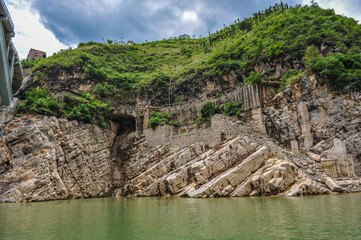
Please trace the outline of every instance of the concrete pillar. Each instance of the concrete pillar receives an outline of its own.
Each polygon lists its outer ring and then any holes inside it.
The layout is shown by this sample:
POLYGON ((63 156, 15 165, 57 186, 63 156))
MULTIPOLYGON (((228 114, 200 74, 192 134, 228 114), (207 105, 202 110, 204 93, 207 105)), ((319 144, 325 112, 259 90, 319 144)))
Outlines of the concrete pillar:
POLYGON ((143 127, 145 128, 149 128, 150 112, 152 108, 150 105, 149 105, 145 106, 145 108, 143 122, 143 127))
POLYGON ((139 115, 137 115, 136 120, 136 132, 139 133, 143 133, 143 120, 144 116, 142 119, 139 115))
POLYGON ((11 104, 13 98, 12 87, 10 76, 9 65, 7 53, 7 46, 5 38, 4 26, 1 20, 0 22, 0 90, 1 100, 3 105, 8 106, 11 104))

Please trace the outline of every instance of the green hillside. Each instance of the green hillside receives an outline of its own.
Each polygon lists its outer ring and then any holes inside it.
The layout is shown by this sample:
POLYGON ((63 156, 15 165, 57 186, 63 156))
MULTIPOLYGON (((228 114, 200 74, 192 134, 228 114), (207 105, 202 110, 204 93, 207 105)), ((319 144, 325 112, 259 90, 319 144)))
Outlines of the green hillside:
POLYGON ((24 62, 25 65, 31 66, 35 74, 34 81, 37 87, 52 79, 57 69, 62 69, 68 72, 78 71, 84 75, 86 79, 93 80, 96 86, 89 93, 96 98, 104 100, 121 98, 141 92, 146 93, 150 96, 154 95, 161 96, 168 100, 168 92, 170 88, 172 101, 176 101, 180 94, 179 86, 190 84, 194 85, 210 80, 227 89, 222 77, 232 71, 236 74, 238 81, 247 84, 258 83, 263 79, 269 79, 280 83, 278 91, 288 82, 288 78, 313 72, 330 84, 336 91, 361 90, 361 26, 353 19, 337 15, 330 9, 322 9, 315 4, 311 6, 291 6, 281 3, 254 14, 253 17, 242 20, 236 20, 231 26, 226 26, 221 30, 198 39, 170 39, 139 44, 129 46, 108 40, 108 43, 98 43, 94 42, 82 43, 75 49, 63 50, 53 56, 35 63, 24 62), (273 66, 277 63, 288 63, 291 69, 282 76, 277 76, 273 66), (267 63, 271 67, 261 72, 257 72, 255 67, 260 63, 267 63))

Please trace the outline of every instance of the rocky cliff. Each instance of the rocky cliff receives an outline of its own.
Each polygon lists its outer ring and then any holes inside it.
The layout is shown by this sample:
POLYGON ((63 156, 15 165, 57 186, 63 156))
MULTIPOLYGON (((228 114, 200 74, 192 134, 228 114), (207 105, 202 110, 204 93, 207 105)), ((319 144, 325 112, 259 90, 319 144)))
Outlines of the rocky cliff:
POLYGON ((288 88, 268 101, 263 109, 267 134, 273 138, 282 146, 292 149, 295 153, 302 152, 306 153, 316 161, 338 158, 331 155, 329 150, 334 146, 334 138, 339 139, 345 147, 344 154, 345 157, 348 153, 353 160, 356 175, 361 176, 361 96, 360 92, 354 92, 342 94, 335 94, 325 85, 320 84, 315 76, 302 78, 302 80, 294 86, 288 88))
MULTIPOLYGON (((34 201, 111 196, 181 196, 185 197, 256 196, 264 196, 275 195, 290 196, 314 194, 325 194, 333 192, 351 192, 360 191, 360 180, 356 177, 340 178, 323 170, 322 162, 300 153, 296 154, 276 144, 271 138, 254 128, 223 116, 214 116, 216 122, 232 122, 232 130, 225 128, 223 132, 236 134, 225 134, 226 138, 220 138, 219 143, 212 147, 202 142, 191 143, 187 146, 178 147, 170 144, 165 144, 153 147, 147 141, 144 135, 136 132, 127 135, 117 136, 109 130, 102 129, 96 126, 56 118, 26 115, 10 121, 6 126, 5 136, 0 139, 0 202, 34 201)), ((203 135, 202 130, 198 134, 203 135)))
POLYGON ((111 195, 114 170, 111 163, 110 150, 114 137, 113 133, 95 126, 83 124, 76 121, 70 121, 53 117, 31 116, 26 116, 21 118, 17 118, 7 124, 4 137, 0 138, 0 202, 35 201, 75 198, 100 197, 111 195))

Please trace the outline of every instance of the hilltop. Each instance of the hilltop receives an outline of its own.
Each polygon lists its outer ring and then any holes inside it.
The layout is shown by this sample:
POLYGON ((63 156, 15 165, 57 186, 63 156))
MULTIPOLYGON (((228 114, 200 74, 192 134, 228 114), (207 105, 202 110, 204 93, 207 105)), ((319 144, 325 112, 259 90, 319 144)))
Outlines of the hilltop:
POLYGON ((155 105, 194 100, 204 95, 206 86, 210 83, 216 86, 209 94, 214 96, 242 84, 271 84, 278 92, 284 89, 285 85, 293 83, 295 76, 305 76, 313 72, 328 83, 336 91, 353 91, 361 89, 361 26, 353 19, 338 15, 331 9, 322 9, 316 5, 290 7, 286 4, 278 4, 243 20, 236 20, 234 24, 199 39, 169 39, 127 46, 111 41, 107 43, 98 43, 94 42, 80 43, 76 49, 63 50, 49 58, 32 64, 32 75, 33 81, 29 88, 36 87, 48 89, 53 93, 68 90, 81 94, 86 91, 100 100, 110 100, 115 103, 136 104, 136 97, 140 95, 155 105))

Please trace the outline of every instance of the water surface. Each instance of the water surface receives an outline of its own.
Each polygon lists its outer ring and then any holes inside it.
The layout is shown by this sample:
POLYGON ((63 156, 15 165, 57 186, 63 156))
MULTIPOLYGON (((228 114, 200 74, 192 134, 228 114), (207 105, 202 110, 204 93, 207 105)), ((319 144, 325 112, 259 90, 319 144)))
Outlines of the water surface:
POLYGON ((58 201, 33 203, 0 204, 0 239, 123 239, 268 239, 361 239, 361 194, 283 198, 279 197, 198 199, 176 198, 112 198, 58 201))

